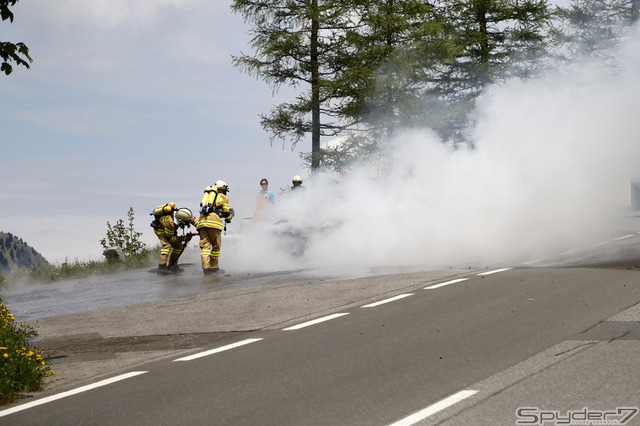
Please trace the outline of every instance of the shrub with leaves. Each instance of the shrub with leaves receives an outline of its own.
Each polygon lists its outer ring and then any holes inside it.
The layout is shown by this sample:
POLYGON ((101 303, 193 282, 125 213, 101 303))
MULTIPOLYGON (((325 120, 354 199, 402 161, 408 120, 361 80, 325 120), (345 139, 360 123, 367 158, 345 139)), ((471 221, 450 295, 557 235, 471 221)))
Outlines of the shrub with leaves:
POLYGON ((145 248, 145 244, 139 240, 143 233, 136 232, 134 225, 134 211, 131 206, 127 214, 128 218, 128 226, 125 226, 124 221, 125 220, 119 219, 113 227, 108 220, 107 223, 107 236, 99 241, 105 250, 115 247, 120 248, 126 256, 140 254, 145 248))
POLYGON ((0 404, 4 405, 16 401, 20 393, 24 391, 34 391, 42 389, 42 378, 55 374, 46 363, 47 359, 43 352, 31 347, 29 340, 38 335, 35 329, 23 323, 18 323, 5 305, 4 300, 0 297, 0 404))

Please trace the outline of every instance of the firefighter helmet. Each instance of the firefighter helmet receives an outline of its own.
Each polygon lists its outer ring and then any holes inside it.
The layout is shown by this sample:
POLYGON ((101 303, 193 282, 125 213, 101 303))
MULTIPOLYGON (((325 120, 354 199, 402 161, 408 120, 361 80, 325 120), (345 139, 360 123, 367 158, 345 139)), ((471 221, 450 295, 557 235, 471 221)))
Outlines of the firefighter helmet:
POLYGON ((215 184, 215 186, 218 190, 218 191, 224 193, 222 194, 227 194, 225 193, 229 192, 229 186, 223 181, 222 180, 218 180, 215 184))
POLYGON ((190 223, 192 219, 192 212, 187 208, 181 208, 177 210, 176 214, 176 218, 181 224, 185 224, 185 225, 190 223))

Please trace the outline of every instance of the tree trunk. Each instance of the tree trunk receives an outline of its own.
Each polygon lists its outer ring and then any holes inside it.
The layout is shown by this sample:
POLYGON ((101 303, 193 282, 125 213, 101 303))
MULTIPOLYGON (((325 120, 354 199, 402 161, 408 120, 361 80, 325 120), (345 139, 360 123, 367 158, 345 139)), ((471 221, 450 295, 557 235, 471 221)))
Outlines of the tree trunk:
POLYGON ((312 157, 311 166, 312 170, 320 166, 320 97, 319 76, 318 40, 319 31, 318 0, 312 0, 312 20, 311 27, 310 56, 312 101, 312 157))
POLYGON ((489 38, 487 24, 487 12, 485 3, 482 1, 480 1, 477 6, 478 7, 477 14, 477 18, 479 26, 480 38, 480 62, 484 64, 489 62, 489 38))
MULTIPOLYGON (((392 106, 395 105, 393 94, 393 81, 387 80, 386 96, 387 100, 389 118, 387 117, 388 126, 387 127, 387 137, 390 139, 395 136, 395 113, 392 106)), ((393 25, 392 21, 394 16, 392 12, 395 5, 394 0, 387 0, 387 15, 386 20, 387 24, 386 33, 386 42, 388 46, 394 46, 393 33, 393 25)))

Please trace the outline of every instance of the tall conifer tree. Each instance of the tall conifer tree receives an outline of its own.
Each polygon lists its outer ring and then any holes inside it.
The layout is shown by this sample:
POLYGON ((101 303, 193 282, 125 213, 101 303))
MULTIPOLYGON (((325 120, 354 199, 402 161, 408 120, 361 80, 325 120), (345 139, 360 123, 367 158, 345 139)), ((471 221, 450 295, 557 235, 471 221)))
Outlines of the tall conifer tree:
POLYGON ((344 67, 344 38, 347 28, 351 25, 349 3, 338 0, 235 0, 232 6, 234 12, 242 14, 246 21, 251 24, 253 55, 243 54, 234 58, 234 64, 243 70, 262 79, 276 89, 283 85, 298 87, 302 90, 294 102, 277 105, 270 113, 261 115, 261 125, 275 138, 289 140, 294 146, 308 135, 312 138, 311 168, 319 167, 320 138, 324 136, 337 136, 349 123, 341 122, 348 117, 340 113, 339 103, 348 94, 341 90, 340 83, 348 69, 344 67))

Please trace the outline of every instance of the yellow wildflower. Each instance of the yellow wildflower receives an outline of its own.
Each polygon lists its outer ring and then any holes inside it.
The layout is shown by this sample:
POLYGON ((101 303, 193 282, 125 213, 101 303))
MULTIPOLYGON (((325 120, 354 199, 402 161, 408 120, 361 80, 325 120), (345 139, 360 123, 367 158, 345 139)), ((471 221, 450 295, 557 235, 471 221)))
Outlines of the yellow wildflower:
POLYGON ((8 358, 9 356, 9 354, 5 353, 3 355, 4 358, 8 358))

